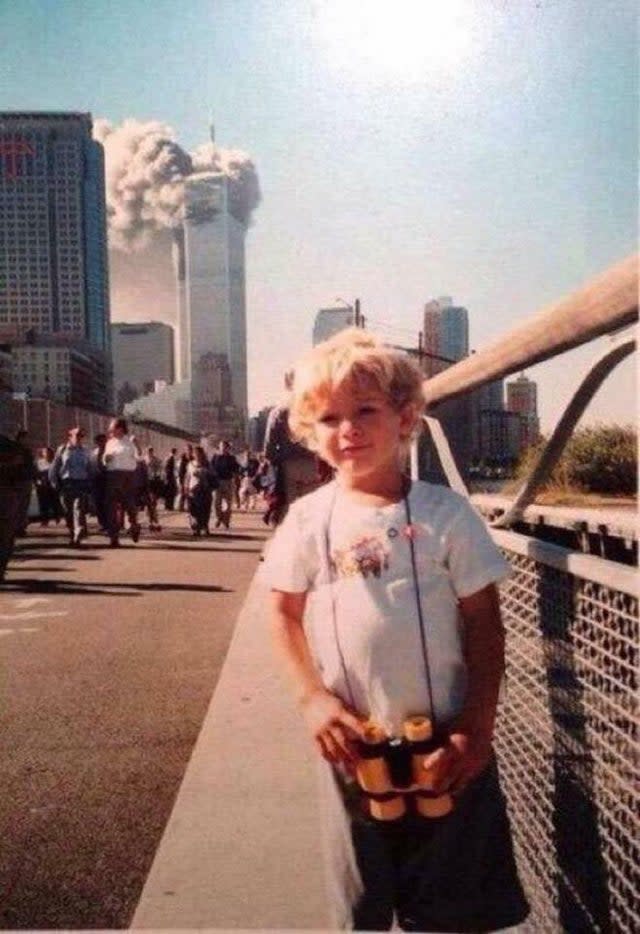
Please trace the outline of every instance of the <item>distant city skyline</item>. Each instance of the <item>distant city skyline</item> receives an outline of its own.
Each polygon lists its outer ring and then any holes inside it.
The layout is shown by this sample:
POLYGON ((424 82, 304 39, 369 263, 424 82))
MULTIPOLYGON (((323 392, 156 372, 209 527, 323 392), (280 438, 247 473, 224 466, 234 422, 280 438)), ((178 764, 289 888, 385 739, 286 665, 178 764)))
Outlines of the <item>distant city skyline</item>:
MULTIPOLYGON (((331 305, 336 295, 361 300, 368 327, 395 343, 416 346, 424 305, 433 296, 450 295, 469 312, 469 348, 477 350, 637 249, 637 10, 631 1, 566 0, 555 4, 525 0, 515 8, 489 0, 451 2, 446 18, 437 4, 395 4, 292 0, 190 1, 177 15, 173 3, 130 1, 126 16, 109 4, 86 7, 77 0, 27 0, 0 8, 0 27, 5 38, 4 109, 86 110, 118 127, 128 118, 168 124, 184 151, 205 146, 212 120, 222 145, 249 154, 263 193, 247 236, 247 303, 249 406, 252 413, 280 397, 283 370, 307 347, 316 309, 331 305)), ((161 234, 146 255, 111 252, 112 319, 171 320, 159 313, 168 255, 161 234)), ((527 371, 537 383, 542 429, 550 430, 598 347, 590 346, 527 371)), ((586 419, 632 421, 635 413, 636 367, 629 359, 597 395, 586 419)))

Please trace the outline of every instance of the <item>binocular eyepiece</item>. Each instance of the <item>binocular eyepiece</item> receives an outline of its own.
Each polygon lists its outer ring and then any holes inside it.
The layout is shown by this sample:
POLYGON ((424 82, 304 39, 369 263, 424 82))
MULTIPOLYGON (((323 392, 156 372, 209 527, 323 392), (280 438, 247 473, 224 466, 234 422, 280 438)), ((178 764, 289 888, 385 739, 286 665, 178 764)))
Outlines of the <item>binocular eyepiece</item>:
POLYGON ((424 758, 442 745, 443 737, 435 734, 430 718, 424 716, 414 716, 404 720, 402 737, 388 737, 380 725, 371 720, 366 723, 364 738, 357 743, 359 761, 356 770, 356 778, 371 817, 383 821, 395 820, 405 815, 408 806, 412 806, 419 815, 428 818, 434 818, 446 815, 453 809, 453 799, 449 793, 439 794, 433 791, 433 776, 424 767, 424 758))

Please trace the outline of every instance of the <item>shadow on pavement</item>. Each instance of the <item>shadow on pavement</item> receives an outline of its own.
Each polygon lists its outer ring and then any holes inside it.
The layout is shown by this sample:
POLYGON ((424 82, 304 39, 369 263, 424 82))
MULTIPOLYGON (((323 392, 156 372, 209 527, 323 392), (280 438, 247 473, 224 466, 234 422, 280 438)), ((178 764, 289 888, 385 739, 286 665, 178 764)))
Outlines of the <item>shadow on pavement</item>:
POLYGON ((223 542, 236 540, 245 541, 256 541, 258 537, 254 534, 250 534, 230 531, 222 532, 213 532, 208 536, 202 536, 200 539, 192 534, 189 530, 179 530, 174 532, 170 537, 155 539, 146 539, 152 541, 175 540, 193 542, 200 540, 225 543, 223 542))
POLYGON ((149 583, 117 583, 111 584, 100 582, 86 582, 54 581, 27 578, 20 580, 9 579, 4 581, 2 592, 7 593, 17 592, 38 593, 49 593, 65 595, 79 595, 94 594, 129 597, 142 595, 143 592, 162 592, 167 591, 212 593, 217 592, 232 593, 233 589, 215 585, 204 585, 185 583, 159 582, 149 583))
MULTIPOLYGON (((29 565, 28 572, 39 572, 56 573, 65 572, 69 573, 73 571, 73 567, 67 566, 54 567, 52 566, 39 566, 29 565)), ((64 556, 58 556, 58 560, 64 560, 64 556)), ((44 556, 37 556, 40 558, 44 556)), ((22 570, 28 570, 26 569, 19 569, 22 570)))
POLYGON ((231 552, 247 554, 260 554, 262 551, 262 547, 255 548, 243 547, 220 547, 213 543, 209 546, 197 545, 188 546, 179 544, 171 544, 160 542, 156 544, 158 550, 202 552, 220 553, 227 552, 231 552))
MULTIPOLYGON (((74 561, 78 560, 91 561, 99 560, 99 556, 94 554, 87 553, 91 548, 84 546, 80 548, 74 548, 68 547, 69 555, 63 555, 59 553, 53 554, 32 554, 27 551, 19 551, 13 554, 11 559, 12 563, 18 563, 24 561, 37 559, 40 560, 47 560, 51 561, 62 560, 72 557, 74 561)), ((63 548, 63 544, 56 547, 63 548)), ((47 548, 51 551, 51 545, 47 548)))

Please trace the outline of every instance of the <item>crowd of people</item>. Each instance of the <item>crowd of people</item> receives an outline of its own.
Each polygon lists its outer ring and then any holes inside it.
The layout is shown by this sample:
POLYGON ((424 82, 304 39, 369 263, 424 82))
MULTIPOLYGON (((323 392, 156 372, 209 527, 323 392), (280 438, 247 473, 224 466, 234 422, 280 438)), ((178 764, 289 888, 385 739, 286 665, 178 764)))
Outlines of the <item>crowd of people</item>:
POLYGON ((159 457, 151 445, 143 449, 122 418, 113 418, 106 433, 95 434, 91 444, 83 427, 71 426, 62 445, 41 447, 34 455, 29 446, 26 432, 21 430, 13 440, 3 435, 0 450, 0 485, 13 487, 11 514, 0 515, 0 580, 16 538, 26 535, 33 488, 37 497, 39 526, 66 523, 69 546, 79 548, 88 534, 87 516, 94 516, 100 533, 107 535, 110 547, 119 547, 123 533, 138 543, 146 513, 149 533, 162 532, 158 511, 162 504, 166 513, 185 512, 191 532, 196 537, 212 535, 212 528, 230 530, 234 511, 260 511, 267 526, 280 524, 291 501, 324 480, 312 454, 285 439, 286 431, 281 424, 269 429, 264 452, 257 453, 247 448, 236 454, 228 440, 220 441, 212 455, 201 445, 187 443, 181 452, 174 446, 166 458, 159 457), (307 483, 293 487, 288 480, 288 462, 298 459, 314 464, 307 483))

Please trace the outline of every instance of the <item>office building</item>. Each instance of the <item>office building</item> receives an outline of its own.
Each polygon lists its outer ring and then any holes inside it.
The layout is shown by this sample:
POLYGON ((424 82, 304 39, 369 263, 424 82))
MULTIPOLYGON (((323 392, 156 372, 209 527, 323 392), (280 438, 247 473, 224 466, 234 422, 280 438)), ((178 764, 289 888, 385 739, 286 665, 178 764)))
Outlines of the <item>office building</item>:
MULTIPOLYGON (((0 112, 0 311, 0 340, 17 347, 29 341, 31 346, 46 346, 51 334, 85 357, 96 374, 90 381, 90 397, 95 400, 104 392, 108 393, 99 403, 108 404, 109 354, 108 318, 109 314, 106 216, 103 148, 92 139, 92 119, 88 113, 0 112)), ((18 372, 22 372, 23 358, 31 359, 31 350, 19 354, 18 372)), ((57 368, 59 353, 41 355, 57 368)), ((90 403, 88 399, 73 395, 74 404, 90 403)))
POLYGON ((450 361, 457 361, 467 356, 469 352, 469 335, 468 312, 466 308, 452 305, 452 297, 444 296, 429 302, 424 306, 423 327, 423 346, 426 353, 445 358, 450 361))
POLYGON ((522 372, 517 379, 507 383, 507 408, 511 411, 524 415, 537 415, 537 384, 533 381, 527 378, 522 372))
POLYGON ((317 312, 314 323, 312 335, 312 342, 314 346, 344 329, 355 325, 355 311, 352 305, 346 306, 332 307, 321 309, 317 312))
POLYGON ((268 406, 262 408, 258 413, 249 419, 248 432, 248 447, 255 452, 263 451, 267 423, 272 407, 268 406))
POLYGON ((174 383, 174 329, 166 324, 158 322, 126 323, 111 323, 111 341, 113 368, 113 379, 114 401, 117 411, 121 411, 125 403, 145 394, 155 391, 157 383, 161 381, 167 384, 174 383))
POLYGON ((537 384, 522 373, 517 379, 507 383, 506 387, 507 397, 506 407, 511 412, 515 412, 520 416, 521 424, 522 447, 525 448, 537 442, 540 436, 537 400, 537 384))
POLYGON ((12 391, 13 387, 13 361, 10 346, 0 346, 0 393, 6 393, 12 391))
POLYGON ((180 381, 193 379, 199 361, 208 354, 225 355, 230 369, 233 403, 246 416, 247 402, 245 264, 244 244, 246 227, 229 212, 229 180, 222 173, 202 173, 188 178, 185 184, 185 221, 175 241, 174 256, 178 287, 178 377, 180 381))
POLYGON ((481 409, 496 411, 503 411, 505 407, 504 404, 504 387, 502 378, 478 387, 479 404, 481 409))
POLYGON ((503 410, 489 409, 480 409, 478 416, 477 439, 477 448, 474 452, 473 460, 486 466, 508 468, 516 462, 522 449, 522 422, 520 417, 515 413, 503 410))
POLYGON ((43 337, 40 343, 14 345, 11 350, 12 364, 13 390, 30 398, 43 398, 58 402, 103 410, 108 388, 100 378, 101 370, 97 368, 95 359, 91 352, 83 351, 79 345, 70 345, 64 340, 56 343, 55 336, 43 337))

